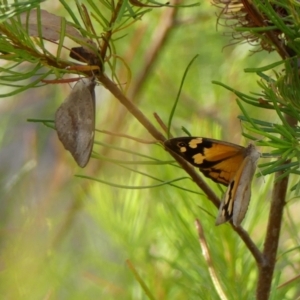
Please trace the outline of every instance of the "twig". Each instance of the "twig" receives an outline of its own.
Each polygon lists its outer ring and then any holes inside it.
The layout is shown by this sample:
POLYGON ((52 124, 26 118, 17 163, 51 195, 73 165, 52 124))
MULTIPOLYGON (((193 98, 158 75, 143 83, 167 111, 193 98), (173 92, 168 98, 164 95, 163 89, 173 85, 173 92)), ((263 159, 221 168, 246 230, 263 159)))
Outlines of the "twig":
POLYGON ((291 283, 295 281, 296 280, 300 279, 300 274, 291 279, 278 286, 277 285, 277 289, 279 289, 286 286, 291 283))
MULTIPOLYGON (((165 8, 160 18, 160 22, 157 24, 157 28, 152 35, 152 39, 148 42, 149 44, 149 49, 142 59, 141 58, 140 70, 138 71, 139 75, 136 75, 137 80, 132 82, 131 86, 128 92, 129 98, 136 103, 140 102, 141 98, 136 97, 142 89, 147 79, 152 74, 152 70, 162 51, 162 47, 166 42, 172 30, 178 11, 179 10, 173 7, 171 8, 165 8)), ((116 109, 116 116, 115 121, 111 130, 114 132, 119 132, 123 128, 126 121, 127 111, 121 107, 121 108, 116 109)), ((131 57, 129 56, 124 60, 131 61, 133 57, 136 57, 136 50, 140 47, 140 43, 136 43, 136 37, 133 38, 130 49, 130 53, 131 57)), ((112 144, 114 143, 114 137, 109 137, 106 141, 107 143, 112 144)), ((103 149, 102 152, 103 155, 107 156, 107 149, 103 149)), ((171 4, 175 5, 182 0, 176 0, 171 4)), ((119 78, 122 78, 122 75, 119 75, 119 78)))
MULTIPOLYGON (((134 103, 127 98, 118 87, 118 86, 107 77, 103 74, 101 74, 96 77, 103 85, 106 88, 117 98, 136 119, 140 122, 157 141, 164 142, 165 138, 153 125, 137 107, 134 103)), ((183 168, 192 178, 195 182, 200 188, 215 205, 217 208, 221 204, 219 199, 216 195, 205 182, 201 177, 199 173, 196 173, 195 169, 188 163, 182 158, 170 151, 170 153, 183 168)))
MULTIPOLYGON (((126 97, 114 82, 113 82, 107 77, 103 74, 101 74, 96 77, 103 85, 106 88, 124 105, 127 109, 148 131, 157 141, 163 142, 165 138, 153 125, 145 116, 135 105, 135 104, 126 97)), ((218 208, 220 204, 220 200, 219 199, 211 188, 207 185, 198 172, 188 163, 182 158, 174 153, 170 151, 170 153, 174 158, 191 177, 193 180, 206 195, 209 200, 218 208)), ((245 230, 241 227, 237 228, 233 227, 234 229, 239 235, 253 255, 258 264, 262 261, 262 256, 259 250, 253 242, 250 237, 245 230)))
POLYGON ((126 260, 127 265, 132 272, 137 281, 139 282, 142 288, 146 294, 149 298, 151 300, 155 300, 155 298, 152 294, 150 290, 145 283, 142 278, 139 274, 136 269, 133 265, 129 259, 126 260))
POLYGON ((133 104, 133 102, 128 99, 113 81, 110 80, 105 74, 101 73, 101 74, 97 75, 97 79, 102 83, 104 87, 108 89, 126 108, 149 132, 156 140, 160 141, 164 141, 166 139, 165 138, 153 125, 144 115, 137 107, 137 106, 133 104))
POLYGON ((256 245, 253 241, 249 235, 247 231, 244 230, 241 226, 237 227, 233 226, 233 224, 231 223, 233 230, 237 232, 240 237, 244 242, 247 247, 252 254, 258 266, 264 263, 264 258, 262 252, 258 249, 256 245))
POLYGON ((224 292, 220 283, 214 267, 213 264, 210 254, 209 249, 207 244, 202 226, 199 220, 197 218, 195 222, 195 223, 198 234, 200 247, 201 247, 203 256, 207 264, 208 268, 212 281, 219 296, 222 300, 227 300, 227 297, 224 292))
POLYGON ((157 113, 155 113, 153 114, 156 120, 165 133, 169 132, 168 131, 168 129, 164 122, 162 120, 157 113))
MULTIPOLYGON (((275 182, 272 196, 272 200, 270 209, 269 218, 263 252, 265 262, 259 266, 259 272, 256 296, 258 300, 264 300, 269 298, 274 269, 275 268, 276 258, 280 233, 282 222, 283 212, 288 182, 288 177, 287 177, 277 182, 275 182)), ((281 175, 284 171, 276 173, 275 179, 281 175)))
MULTIPOLYGON (((103 42, 101 46, 101 55, 102 61, 105 61, 105 59, 110 40, 113 33, 112 29, 108 30, 103 38, 103 42)), ((121 0, 119 0, 116 6, 113 8, 110 22, 108 28, 113 28, 113 25, 117 18, 120 11, 122 7, 123 1, 121 0)))

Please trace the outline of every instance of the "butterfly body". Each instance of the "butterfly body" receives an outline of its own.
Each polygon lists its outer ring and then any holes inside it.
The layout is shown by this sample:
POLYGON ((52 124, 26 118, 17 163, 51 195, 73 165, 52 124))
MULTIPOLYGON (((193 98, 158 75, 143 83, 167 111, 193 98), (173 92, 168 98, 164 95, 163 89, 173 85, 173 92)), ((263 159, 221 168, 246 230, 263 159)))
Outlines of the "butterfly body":
POLYGON ((164 142, 166 147, 182 157, 194 166, 199 168, 202 173, 207 177, 218 183, 228 186, 227 190, 223 198, 216 221, 216 226, 232 219, 235 226, 239 226, 246 213, 251 195, 251 182, 255 172, 257 160, 261 157, 254 145, 250 144, 246 148, 235 144, 207 138, 195 137, 183 137, 170 139, 164 142))
POLYGON ((82 78, 74 86, 70 94, 56 111, 55 118, 55 125, 57 132, 59 138, 66 150, 70 151, 75 160, 80 167, 85 167, 89 160, 93 146, 95 125, 95 93, 94 89, 96 84, 93 78, 82 78))

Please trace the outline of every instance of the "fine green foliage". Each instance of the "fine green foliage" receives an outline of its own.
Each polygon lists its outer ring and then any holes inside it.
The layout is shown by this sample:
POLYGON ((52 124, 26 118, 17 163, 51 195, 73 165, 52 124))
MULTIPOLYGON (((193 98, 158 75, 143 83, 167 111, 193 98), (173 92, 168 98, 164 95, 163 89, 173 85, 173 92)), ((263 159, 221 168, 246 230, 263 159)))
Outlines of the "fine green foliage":
MULTIPOLYGON (((289 178, 279 244, 274 252, 277 259, 269 299, 296 299, 300 293, 299 284, 295 281, 283 285, 300 273, 297 264, 299 219, 297 215, 300 189, 299 174, 299 113, 300 85, 296 57, 300 54, 298 36, 298 4, 283 0, 286 16, 278 18, 273 1, 252 1, 269 21, 265 28, 246 26, 243 22, 234 27, 235 33, 252 33, 251 41, 257 41, 262 51, 253 53, 253 46, 246 43, 225 46, 230 42, 215 27, 218 9, 210 4, 191 1, 158 4, 154 1, 72 1, 60 0, 55 7, 47 1, 38 6, 39 1, 10 6, 5 2, 1 8, 4 14, 0 24, 1 92, 0 112, 1 208, 1 253, 0 296, 7 299, 253 299, 259 283, 259 267, 266 254, 263 250, 269 232, 267 226, 274 187, 289 178), (214 226, 217 209, 207 191, 201 189, 191 177, 162 146, 163 136, 184 136, 188 134, 222 140, 244 145, 253 141, 262 155, 252 187, 252 197, 242 229, 236 229, 228 223, 218 227, 214 226), (94 76, 99 84, 96 88, 96 132, 92 157, 86 169, 79 169, 57 139, 53 119, 57 108, 70 92, 68 84, 52 84, 54 79, 59 81, 79 76, 94 76), (279 29, 294 55, 283 57, 283 50, 267 44, 268 33, 279 29), (79 46, 86 51, 81 60, 69 58, 72 49, 79 46), (203 236, 195 222, 196 218, 203 229, 203 236), (33 7, 36 19, 30 18, 33 7), (203 248, 206 242, 209 258, 203 248), (161 137, 154 134, 157 129, 161 132, 161 137), (256 250, 250 249, 249 239, 256 250)), ((204 181, 220 199, 224 193, 225 188, 205 178, 204 181)))

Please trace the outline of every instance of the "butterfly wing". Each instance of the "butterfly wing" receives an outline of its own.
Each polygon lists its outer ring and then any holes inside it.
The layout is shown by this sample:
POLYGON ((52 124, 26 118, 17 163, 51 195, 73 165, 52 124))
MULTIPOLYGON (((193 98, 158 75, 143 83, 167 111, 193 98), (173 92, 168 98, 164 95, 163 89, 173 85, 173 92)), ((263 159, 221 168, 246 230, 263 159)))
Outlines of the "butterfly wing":
POLYGON ((66 150, 70 151, 75 160, 80 167, 85 167, 89 160, 93 146, 95 123, 95 91, 94 93, 95 84, 94 80, 90 78, 83 78, 76 83, 70 94, 58 109, 55 115, 55 125, 57 132, 59 138, 66 150))
POLYGON ((256 169, 256 165, 259 158, 260 154, 256 149, 254 145, 250 144, 246 149, 246 156, 235 175, 233 179, 230 183, 224 196, 220 206, 218 215, 216 219, 216 225, 219 225, 231 219, 232 219, 235 226, 239 226, 245 216, 250 201, 251 195, 251 183, 256 169))
POLYGON ((179 138, 174 138, 168 140, 164 143, 166 147, 182 157, 194 166, 199 168, 202 173, 207 177, 218 183, 228 186, 227 185, 231 182, 243 161, 245 157, 246 148, 234 144, 212 139, 196 137, 183 137, 179 138))

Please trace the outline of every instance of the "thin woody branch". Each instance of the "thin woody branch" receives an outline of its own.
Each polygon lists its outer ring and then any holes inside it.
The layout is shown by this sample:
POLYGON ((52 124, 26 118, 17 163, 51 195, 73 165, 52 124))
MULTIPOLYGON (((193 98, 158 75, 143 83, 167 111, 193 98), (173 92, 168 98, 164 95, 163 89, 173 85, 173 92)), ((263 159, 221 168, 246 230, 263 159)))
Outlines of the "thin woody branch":
MULTIPOLYGON (((165 138, 153 125, 140 110, 136 107, 134 103, 127 98, 114 82, 109 79, 105 74, 101 74, 96 77, 103 85, 107 89, 119 100, 121 104, 125 106, 128 111, 140 122, 157 141, 163 142, 165 138)), ((213 202, 216 207, 218 208, 220 204, 220 200, 213 191, 206 183, 202 178, 198 172, 188 163, 182 158, 170 151, 170 153, 174 158, 191 177, 193 180, 206 195, 209 200, 213 202)), ((258 264, 263 260, 261 253, 245 230, 241 227, 237 228, 233 226, 234 230, 236 231, 250 251, 258 264)))
MULTIPOLYGON (((274 185, 267 229, 263 252, 264 261, 259 266, 259 274, 257 287, 256 294, 256 299, 261 300, 268 299, 270 294, 271 287, 276 261, 276 257, 279 243, 280 233, 281 229, 286 196, 288 185, 288 181, 289 177, 287 176, 280 180, 276 179, 283 174, 284 170, 281 171, 276 173, 274 181, 274 185)), ((296 120, 286 115, 286 119, 290 126, 296 126, 297 122, 296 120)))
MULTIPOLYGON (((267 230, 267 234, 265 240, 263 252, 264 261, 259 266, 259 272, 257 288, 256 293, 256 299, 260 300, 264 300, 269 298, 270 292, 276 260, 277 251, 279 242, 280 232, 282 224, 283 212, 285 201, 286 194, 288 183, 288 177, 287 177, 277 182, 275 182, 273 191, 268 224, 267 230)), ((282 172, 278 172, 275 177, 275 181, 278 176, 282 175, 282 172)))

